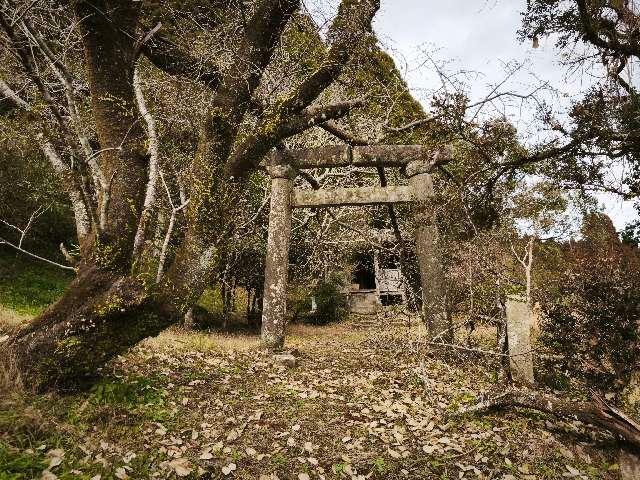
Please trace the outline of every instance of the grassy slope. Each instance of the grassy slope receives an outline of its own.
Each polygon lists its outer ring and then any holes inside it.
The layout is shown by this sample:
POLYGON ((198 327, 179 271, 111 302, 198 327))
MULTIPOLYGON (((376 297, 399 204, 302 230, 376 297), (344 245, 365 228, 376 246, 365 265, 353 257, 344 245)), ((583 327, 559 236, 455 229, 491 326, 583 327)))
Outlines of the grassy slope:
POLYGON ((20 316, 32 316, 37 314, 60 297, 65 288, 72 278, 72 273, 28 258, 21 254, 0 247, 0 308, 13 311, 20 316))
POLYGON ((145 342, 104 370, 104 378, 91 391, 66 395, 35 396, 23 392, 7 395, 0 403, 0 480, 37 478, 54 457, 62 461, 51 469, 60 479, 123 478, 185 478, 290 479, 319 478, 423 479, 496 478, 525 480, 567 478, 604 479, 617 479, 613 440, 582 425, 559 422, 542 415, 505 413, 478 418, 450 419, 446 414, 478 399, 480 392, 492 386, 490 362, 464 357, 441 358, 414 348, 419 331, 396 327, 360 329, 347 323, 328 327, 294 327, 288 344, 300 352, 300 366, 294 370, 275 365, 258 347, 258 337, 191 334, 170 331, 145 342))

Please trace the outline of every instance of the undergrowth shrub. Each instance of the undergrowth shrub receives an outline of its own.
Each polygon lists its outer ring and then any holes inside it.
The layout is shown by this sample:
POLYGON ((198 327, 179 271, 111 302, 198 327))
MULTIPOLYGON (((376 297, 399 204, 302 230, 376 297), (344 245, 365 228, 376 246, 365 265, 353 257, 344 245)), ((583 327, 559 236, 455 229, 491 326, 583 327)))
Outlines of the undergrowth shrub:
POLYGON ((637 248, 621 243, 608 217, 594 215, 587 219, 583 231, 584 239, 567 246, 563 269, 546 287, 540 303, 544 314, 541 339, 543 344, 562 359, 561 369, 597 388, 615 391, 621 390, 629 381, 633 373, 640 368, 640 255, 637 248))
MULTIPOLYGON (((328 279, 321 281, 310 293, 310 297, 315 297, 317 309, 313 312, 310 312, 304 317, 306 322, 317 325, 323 325, 344 320, 348 313, 348 305, 347 296, 344 291, 344 280, 341 275, 331 275, 328 279)), ((309 297, 308 301, 309 311, 311 308, 311 300, 309 297)))

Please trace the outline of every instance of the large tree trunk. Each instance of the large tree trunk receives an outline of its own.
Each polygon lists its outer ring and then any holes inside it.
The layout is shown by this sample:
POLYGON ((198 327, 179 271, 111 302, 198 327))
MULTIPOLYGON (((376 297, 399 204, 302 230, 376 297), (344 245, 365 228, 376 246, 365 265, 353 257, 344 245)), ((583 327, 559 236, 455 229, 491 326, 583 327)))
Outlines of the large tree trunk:
MULTIPOLYGON (((10 345, 26 385, 39 389, 54 387, 61 389, 74 387, 95 375, 99 368, 116 356, 122 354, 145 338, 157 335, 169 326, 179 321, 200 296, 218 265, 218 245, 226 240, 232 230, 239 196, 244 192, 244 182, 228 182, 220 175, 225 152, 217 142, 201 140, 202 145, 195 160, 195 178, 199 180, 192 185, 191 207, 187 214, 189 229, 171 266, 160 285, 150 286, 130 273, 121 273, 108 268, 101 261, 82 265, 77 277, 68 288, 63 297, 12 339, 10 345), (218 156, 218 168, 210 161, 215 152, 218 156)), ((220 136, 228 141, 234 136, 220 136)))
POLYGON ((83 268, 59 301, 47 309, 35 320, 15 335, 9 342, 9 349, 21 372, 25 386, 40 390, 54 386, 62 389, 76 386, 89 377, 93 376, 110 359, 122 353, 146 337, 158 334, 176 319, 176 312, 168 303, 160 304, 149 294, 138 280, 102 271, 93 266, 83 268))
POLYGON ((136 105, 133 78, 136 56, 137 26, 141 2, 126 0, 97 0, 90 2, 82 0, 75 3, 76 15, 83 40, 87 78, 91 93, 92 112, 100 148, 99 173, 96 186, 98 193, 97 223, 83 246, 83 257, 77 278, 71 284, 61 299, 10 340, 9 346, 27 385, 42 389, 52 385, 69 386, 93 374, 109 360, 146 337, 159 332, 176 319, 174 296, 149 291, 136 277, 131 276, 132 252, 148 177, 145 135, 136 105), (163 297, 162 306, 155 301, 163 297))
POLYGON ((92 111, 100 147, 100 163, 102 183, 99 189, 98 227, 91 246, 93 261, 104 269, 124 273, 129 271, 132 260, 131 256, 140 213, 142 209, 147 178, 148 159, 145 146, 146 137, 139 115, 133 83, 136 49, 135 44, 136 30, 141 2, 132 2, 125 0, 104 0, 95 2, 79 1, 76 5, 76 14, 83 37, 87 77, 91 92, 92 111), (102 15, 96 12, 109 12, 102 15))

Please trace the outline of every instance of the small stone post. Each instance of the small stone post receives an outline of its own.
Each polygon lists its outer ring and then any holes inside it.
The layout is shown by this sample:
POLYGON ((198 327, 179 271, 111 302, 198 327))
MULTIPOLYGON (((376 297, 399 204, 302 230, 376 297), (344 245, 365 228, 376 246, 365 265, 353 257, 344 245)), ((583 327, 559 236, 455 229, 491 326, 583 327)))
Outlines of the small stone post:
POLYGON ((288 272, 292 209, 291 200, 294 180, 296 173, 292 167, 285 165, 277 165, 266 168, 272 179, 268 237, 266 259, 263 304, 261 337, 263 345, 272 350, 278 350, 283 347, 285 336, 288 272))
POLYGON ((531 334, 532 318, 530 308, 525 299, 520 296, 514 295, 507 297, 506 306, 507 334, 511 376, 514 383, 527 384, 534 384, 533 355, 531 341, 531 334))
POLYGON ((434 194, 433 183, 430 173, 430 163, 423 161, 417 161, 409 164, 406 171, 409 178, 409 184, 412 188, 415 202, 414 211, 416 250, 419 262, 422 294, 422 315, 428 329, 430 338, 440 341, 448 340, 448 324, 445 305, 443 272, 438 245, 439 241, 439 233, 436 225, 431 201, 434 194))

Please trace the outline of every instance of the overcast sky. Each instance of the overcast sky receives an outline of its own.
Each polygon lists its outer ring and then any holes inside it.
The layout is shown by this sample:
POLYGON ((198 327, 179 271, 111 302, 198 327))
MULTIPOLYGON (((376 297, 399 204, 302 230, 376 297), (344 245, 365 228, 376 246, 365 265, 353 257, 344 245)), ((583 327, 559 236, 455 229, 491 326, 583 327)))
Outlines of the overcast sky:
MULTIPOLYGON (((452 72, 461 69, 475 71, 481 74, 469 82, 473 99, 479 100, 490 91, 491 85, 501 81, 505 75, 505 62, 527 62, 523 72, 511 81, 508 89, 524 91, 534 83, 533 74, 569 95, 576 95, 589 83, 588 75, 566 76, 563 68, 556 63, 556 53, 552 42, 541 41, 540 49, 533 49, 529 43, 523 44, 517 40, 517 31, 520 25, 520 12, 526 0, 382 0, 382 7, 375 21, 375 29, 384 44, 395 59, 417 97, 424 101, 428 97, 427 92, 438 86, 438 80, 428 66, 418 67, 425 59, 424 51, 432 52, 432 56, 440 60, 452 59, 453 63, 446 66, 452 72)), ((602 196, 606 212, 613 218, 617 228, 621 228, 636 215, 632 203, 602 196)), ((530 123, 531 117, 525 112, 521 127, 533 135, 530 123)), ((559 109, 566 100, 561 98, 557 100, 559 109)))

